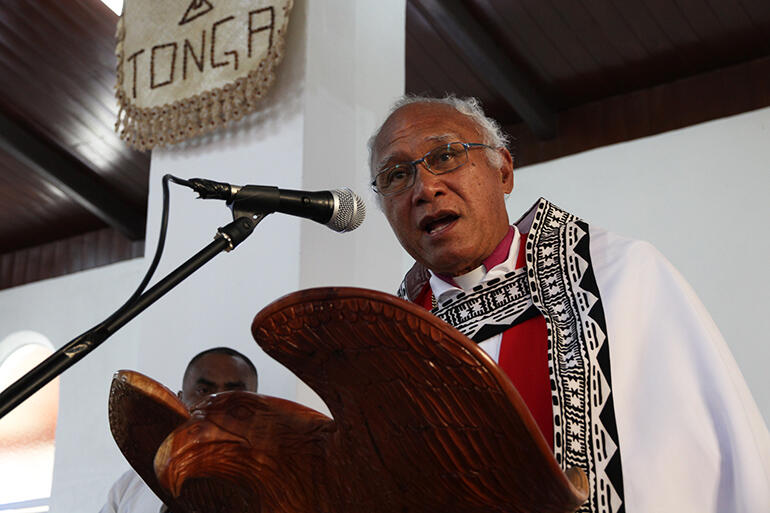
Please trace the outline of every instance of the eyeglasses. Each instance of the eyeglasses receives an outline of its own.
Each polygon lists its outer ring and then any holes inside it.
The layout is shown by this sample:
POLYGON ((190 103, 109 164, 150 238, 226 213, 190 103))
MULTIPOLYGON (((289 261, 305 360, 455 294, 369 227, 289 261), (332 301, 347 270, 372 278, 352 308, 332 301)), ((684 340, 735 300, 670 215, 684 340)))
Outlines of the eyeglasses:
POLYGON ((374 191, 383 196, 388 196, 396 194, 408 189, 414 185, 417 172, 417 165, 423 163, 428 171, 436 176, 451 172, 463 166, 468 160, 468 149, 483 147, 484 148, 494 149, 488 145, 480 143, 472 143, 454 142, 439 146, 426 153, 422 158, 409 162, 400 163, 387 168, 377 174, 371 184, 374 191))

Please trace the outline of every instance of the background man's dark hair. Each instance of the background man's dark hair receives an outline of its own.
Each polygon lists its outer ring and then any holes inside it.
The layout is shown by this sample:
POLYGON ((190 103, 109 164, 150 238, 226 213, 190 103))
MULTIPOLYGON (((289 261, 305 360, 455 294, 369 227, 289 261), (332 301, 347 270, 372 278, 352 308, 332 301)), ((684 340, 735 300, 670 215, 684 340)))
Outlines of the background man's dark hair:
POLYGON ((238 351, 231 348, 222 346, 223 347, 216 347, 205 350, 199 353, 192 358, 185 369, 183 379, 186 379, 192 366, 203 357, 209 354, 222 354, 239 358, 245 362, 250 368, 256 377, 258 374, 255 366, 250 359, 238 351))

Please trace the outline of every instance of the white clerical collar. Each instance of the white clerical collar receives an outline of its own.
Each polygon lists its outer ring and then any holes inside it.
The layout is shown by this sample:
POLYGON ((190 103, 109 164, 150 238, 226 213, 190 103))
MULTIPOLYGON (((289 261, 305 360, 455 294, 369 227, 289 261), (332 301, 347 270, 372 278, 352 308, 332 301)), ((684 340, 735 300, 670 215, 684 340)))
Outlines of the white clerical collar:
POLYGON ((484 265, 481 265, 465 274, 453 277, 453 281, 463 290, 470 290, 474 287, 482 282, 486 275, 487 271, 484 265))
POLYGON ((514 270, 518 256, 520 241, 520 233, 517 227, 513 225, 514 233, 508 252, 508 256, 505 260, 488 271, 483 264, 476 268, 465 274, 451 278, 459 287, 446 281, 442 278, 436 275, 433 271, 429 271, 430 275, 430 279, 429 283, 434 296, 440 305, 449 299, 453 298, 460 293, 464 291, 470 291, 476 286, 486 281, 503 276, 508 273, 514 270))

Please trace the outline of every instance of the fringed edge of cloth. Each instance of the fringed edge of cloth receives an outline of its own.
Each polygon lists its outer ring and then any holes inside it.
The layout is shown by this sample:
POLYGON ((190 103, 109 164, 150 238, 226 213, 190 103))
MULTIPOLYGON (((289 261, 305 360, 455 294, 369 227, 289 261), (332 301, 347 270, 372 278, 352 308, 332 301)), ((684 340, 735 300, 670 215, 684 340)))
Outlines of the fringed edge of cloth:
POLYGON ((223 86, 172 103, 154 107, 140 108, 132 104, 122 87, 125 31, 123 16, 119 17, 116 34, 117 79, 115 88, 119 109, 114 129, 125 142, 137 150, 144 151, 173 144, 211 132, 256 110, 260 99, 267 93, 275 78, 274 69, 283 60, 286 32, 293 1, 288 1, 283 25, 278 30, 274 43, 257 67, 247 75, 223 86))

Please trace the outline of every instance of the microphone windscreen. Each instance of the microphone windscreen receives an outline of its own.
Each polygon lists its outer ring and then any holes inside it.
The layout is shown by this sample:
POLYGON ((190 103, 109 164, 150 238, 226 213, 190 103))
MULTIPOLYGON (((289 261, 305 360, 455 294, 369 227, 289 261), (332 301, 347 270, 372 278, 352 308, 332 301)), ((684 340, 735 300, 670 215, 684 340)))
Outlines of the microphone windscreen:
POLYGON ((347 188, 331 190, 335 205, 333 215, 326 224, 328 227, 338 232, 346 232, 354 230, 361 225, 365 217, 366 209, 363 199, 347 188))

